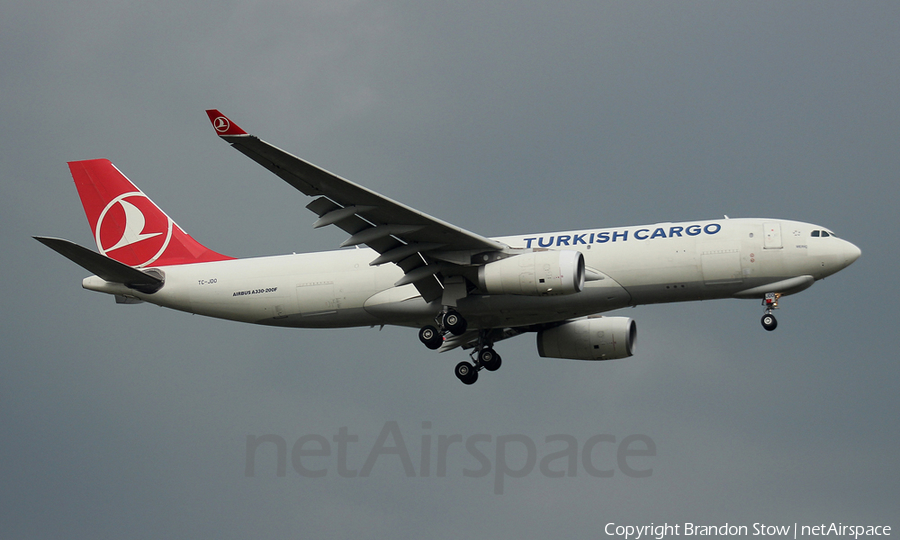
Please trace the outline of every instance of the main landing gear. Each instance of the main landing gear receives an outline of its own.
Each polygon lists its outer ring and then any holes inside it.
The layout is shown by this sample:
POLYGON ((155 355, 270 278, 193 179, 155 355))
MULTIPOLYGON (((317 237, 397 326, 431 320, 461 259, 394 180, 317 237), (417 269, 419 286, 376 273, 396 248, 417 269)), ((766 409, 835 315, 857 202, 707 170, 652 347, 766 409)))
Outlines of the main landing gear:
MULTIPOLYGON (((470 354, 471 362, 464 361, 457 364, 454 373, 461 382, 468 385, 473 384, 478 378, 478 372, 482 369, 489 371, 496 371, 501 366, 501 357, 493 349, 492 329, 479 330, 476 348, 470 354)), ((455 309, 446 309, 435 318, 435 325, 426 325, 419 330, 419 339, 429 349, 436 350, 443 345, 444 337, 447 333, 457 336, 464 334, 467 329, 467 322, 455 309)))
POLYGON ((764 329, 768 331, 772 331, 776 329, 777 325, 777 320, 773 314, 773 310, 778 309, 778 301, 781 296, 781 293, 767 293, 763 300, 763 304, 765 307, 765 313, 761 319, 761 323, 764 329))
POLYGON ((444 334, 448 332, 457 336, 462 335, 467 330, 467 321, 455 310, 451 309, 447 309, 435 317, 435 325, 426 325, 419 330, 419 340, 428 348, 434 350, 440 348, 444 340, 444 334))
POLYGON ((443 335, 433 326, 429 325, 421 328, 418 333, 420 341, 428 348, 434 350, 440 348, 444 340, 443 335))
POLYGON ((479 330, 478 344, 470 354, 472 362, 460 362, 456 367, 454 372, 458 379, 465 384, 470 385, 477 381, 478 377, 478 372, 482 369, 489 371, 496 371, 501 365, 501 358, 492 347, 492 341, 491 336, 492 330, 479 330))

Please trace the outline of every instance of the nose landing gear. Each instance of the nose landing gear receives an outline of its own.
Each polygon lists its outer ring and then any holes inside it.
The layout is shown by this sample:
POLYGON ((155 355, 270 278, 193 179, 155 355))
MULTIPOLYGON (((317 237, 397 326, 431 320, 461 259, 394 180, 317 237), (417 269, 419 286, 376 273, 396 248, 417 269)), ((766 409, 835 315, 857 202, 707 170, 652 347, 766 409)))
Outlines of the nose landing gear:
POLYGON ((763 328, 768 331, 772 331, 776 329, 777 325, 777 320, 773 314, 773 310, 778 309, 778 301, 781 296, 781 293, 767 293, 762 302, 766 309, 761 321, 763 328))

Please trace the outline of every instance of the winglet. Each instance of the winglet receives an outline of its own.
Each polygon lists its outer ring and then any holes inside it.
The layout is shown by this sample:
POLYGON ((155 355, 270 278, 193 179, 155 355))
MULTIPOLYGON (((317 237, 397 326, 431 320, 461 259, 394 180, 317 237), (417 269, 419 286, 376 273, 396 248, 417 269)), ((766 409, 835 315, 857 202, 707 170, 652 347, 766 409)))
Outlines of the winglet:
POLYGON ((249 135, 245 131, 216 109, 212 109, 206 111, 211 122, 218 135, 223 136, 249 135))

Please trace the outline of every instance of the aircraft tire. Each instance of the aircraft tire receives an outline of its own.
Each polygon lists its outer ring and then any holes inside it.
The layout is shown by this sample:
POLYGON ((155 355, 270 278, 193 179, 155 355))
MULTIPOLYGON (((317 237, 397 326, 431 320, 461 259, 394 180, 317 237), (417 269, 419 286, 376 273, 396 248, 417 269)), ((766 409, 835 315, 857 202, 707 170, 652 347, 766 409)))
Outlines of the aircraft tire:
POLYGON ((477 380, 478 376, 478 372, 473 365, 464 361, 456 365, 455 374, 460 381, 468 385, 474 384, 477 380))
POLYGON ((421 328, 418 333, 420 341, 429 349, 434 350, 440 348, 443 343, 443 337, 434 326, 428 325, 421 328))
POLYGON ((776 329, 777 325, 777 319, 771 314, 766 314, 761 318, 761 323, 765 330, 772 331, 776 329))
POLYGON ((484 368, 489 371, 496 371, 501 365, 501 357, 491 347, 486 347, 480 351, 478 355, 479 361, 484 368))
POLYGON ((467 322, 456 310, 450 310, 444 314, 442 319, 442 323, 445 329, 457 336, 461 335, 467 330, 467 322))

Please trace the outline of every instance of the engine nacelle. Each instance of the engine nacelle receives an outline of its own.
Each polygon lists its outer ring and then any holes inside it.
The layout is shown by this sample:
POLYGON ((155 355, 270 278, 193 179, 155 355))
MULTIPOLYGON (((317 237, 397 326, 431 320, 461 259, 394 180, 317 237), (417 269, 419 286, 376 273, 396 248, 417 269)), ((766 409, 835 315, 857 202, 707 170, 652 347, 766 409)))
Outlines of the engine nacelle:
POLYGON ((559 326, 540 331, 537 335, 537 348, 541 357, 583 360, 604 360, 624 358, 633 356, 636 339, 636 322, 627 317, 596 317, 570 321, 559 326))
POLYGON ((583 288, 585 280, 585 265, 583 255, 577 251, 537 251, 514 256, 487 264, 478 269, 479 287, 488 294, 506 294, 536 296, 565 295, 580 292, 583 288))

